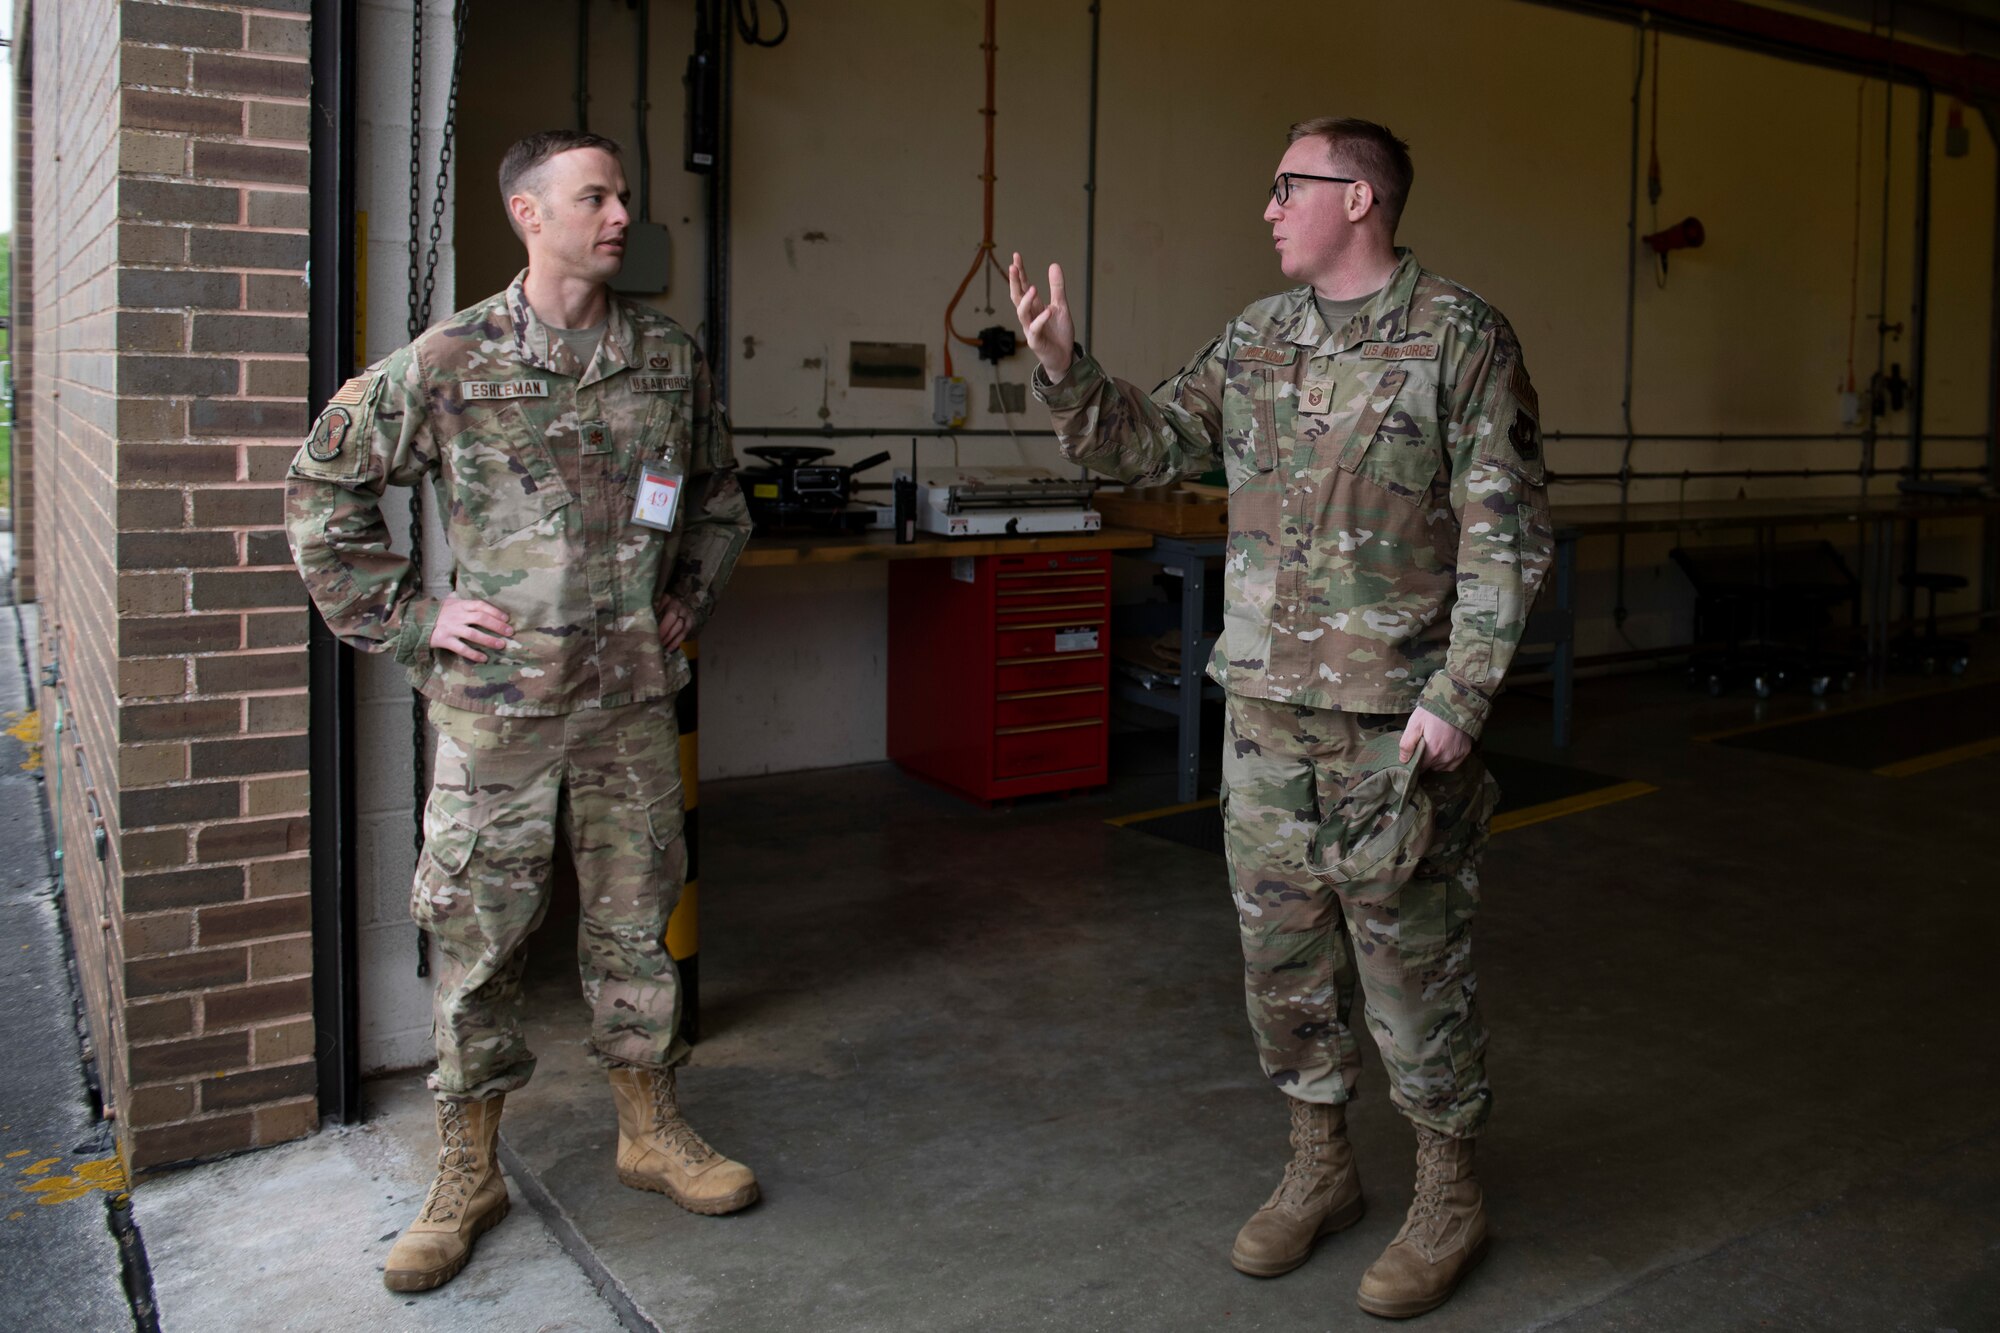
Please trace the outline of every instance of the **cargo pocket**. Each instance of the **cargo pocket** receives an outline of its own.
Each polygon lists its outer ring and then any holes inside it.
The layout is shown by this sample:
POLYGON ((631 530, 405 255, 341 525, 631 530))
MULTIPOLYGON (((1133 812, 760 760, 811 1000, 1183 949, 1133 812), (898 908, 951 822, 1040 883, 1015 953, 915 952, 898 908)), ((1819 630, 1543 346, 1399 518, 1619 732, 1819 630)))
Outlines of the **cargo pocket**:
POLYGON ((424 816, 424 844, 415 873, 410 903, 411 916, 419 926, 429 927, 438 921, 473 909, 471 886, 464 879, 480 840, 482 827, 491 817, 490 809, 483 821, 477 808, 462 812, 454 811, 434 793, 427 803, 424 816))
POLYGON ((459 814, 451 812, 434 799, 427 804, 424 820, 425 844, 424 851, 433 866, 444 875, 455 877, 463 873, 471 858, 479 837, 479 825, 471 813, 459 814))
POLYGON ((684 785, 677 782, 666 792, 646 803, 645 811, 649 834, 654 847, 662 851, 667 850, 684 832, 685 814, 682 802, 684 785))

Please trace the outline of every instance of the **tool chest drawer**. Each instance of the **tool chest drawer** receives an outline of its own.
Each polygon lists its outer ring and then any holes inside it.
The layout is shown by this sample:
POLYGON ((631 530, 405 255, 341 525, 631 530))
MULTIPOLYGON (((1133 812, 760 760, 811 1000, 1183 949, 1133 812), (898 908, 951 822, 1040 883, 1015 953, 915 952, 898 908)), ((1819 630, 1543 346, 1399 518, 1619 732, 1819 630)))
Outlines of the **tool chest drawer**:
POLYGON ((1100 764, 1106 737, 1106 726, 1101 722, 1063 724, 1020 731, 1003 730, 998 737, 994 776, 999 778, 1020 777, 1073 772, 1100 764))
POLYGON ((1003 628, 998 635, 998 659, 1003 662, 1024 657, 1056 657, 1072 654, 1092 654, 1101 652, 1108 646, 1105 642, 1105 622, 1099 618, 1085 621, 1070 621, 1018 628, 1003 628))
POLYGON ((1088 685, 1045 691, 1036 691, 999 696, 996 714, 997 725, 1002 730, 1011 727, 1083 720, 1105 721, 1107 692, 1099 686, 1088 685))
POLYGON ((889 755, 904 769, 988 803, 1021 795, 1102 785, 1107 775, 1111 553, 1081 551, 897 562, 890 569, 890 649, 888 665, 889 755))
POLYGON ((995 675, 996 694, 1096 683, 1108 683, 1108 654, 1096 653, 1070 658, 1032 659, 1002 662, 995 675))

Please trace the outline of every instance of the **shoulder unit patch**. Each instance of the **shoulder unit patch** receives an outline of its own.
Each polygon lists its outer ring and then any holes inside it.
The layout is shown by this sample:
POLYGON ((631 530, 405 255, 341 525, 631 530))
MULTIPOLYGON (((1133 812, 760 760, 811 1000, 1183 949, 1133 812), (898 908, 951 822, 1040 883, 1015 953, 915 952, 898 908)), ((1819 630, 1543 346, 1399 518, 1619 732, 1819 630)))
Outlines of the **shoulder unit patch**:
POLYGON ((318 419, 305 444, 306 455, 314 461, 324 463, 332 462, 339 457, 352 430, 353 418, 346 407, 335 405, 327 408, 318 419))

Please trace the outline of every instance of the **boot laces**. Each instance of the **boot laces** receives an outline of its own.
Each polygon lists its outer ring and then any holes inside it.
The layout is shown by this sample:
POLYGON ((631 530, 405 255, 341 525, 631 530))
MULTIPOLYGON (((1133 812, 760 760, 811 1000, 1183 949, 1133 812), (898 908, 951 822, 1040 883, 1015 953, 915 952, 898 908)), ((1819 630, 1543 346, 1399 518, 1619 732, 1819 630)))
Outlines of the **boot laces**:
POLYGON ((650 1080, 653 1097, 653 1116, 655 1132, 678 1154, 688 1167, 698 1167, 714 1159, 717 1155, 680 1113, 677 1100, 677 1088, 672 1072, 654 1073, 650 1080))
POLYGON ((1295 1205, 1303 1202, 1314 1186, 1323 1167, 1318 1151, 1321 1141, 1314 1131, 1312 1106, 1295 1098, 1291 1104, 1292 1142, 1294 1153, 1284 1170, 1279 1189, 1279 1197, 1282 1202, 1295 1205))
POLYGON ((1280 1202, 1295 1205, 1303 1203, 1316 1182, 1317 1163, 1301 1155, 1295 1155, 1286 1165, 1280 1184, 1278 1194, 1280 1202))
POLYGON ((462 1105, 456 1102, 441 1102, 439 1114, 440 1147, 437 1176, 428 1194, 418 1221, 454 1221, 467 1208, 474 1185, 475 1162, 462 1105))
POLYGON ((1438 1218, 1444 1209, 1447 1180, 1444 1160, 1446 1140, 1442 1135, 1422 1134, 1419 1139, 1415 1190, 1408 1221, 1413 1225, 1438 1218))

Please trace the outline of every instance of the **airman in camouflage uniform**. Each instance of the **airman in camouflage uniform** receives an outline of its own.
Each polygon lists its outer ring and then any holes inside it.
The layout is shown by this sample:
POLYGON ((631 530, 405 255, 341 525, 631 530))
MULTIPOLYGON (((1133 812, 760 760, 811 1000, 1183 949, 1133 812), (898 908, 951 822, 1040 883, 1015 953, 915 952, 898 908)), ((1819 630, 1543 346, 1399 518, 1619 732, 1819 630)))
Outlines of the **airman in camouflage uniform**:
POLYGON ((627 218, 614 143, 560 131, 516 144, 501 168, 502 191, 531 263, 506 291, 450 317, 341 388, 318 419, 290 469, 286 515, 298 566, 327 625, 350 645, 394 654, 427 702, 437 742, 411 914, 435 941, 440 1167, 422 1213, 389 1256, 384 1279, 395 1290, 421 1290, 449 1280, 508 1206, 492 1147, 504 1094, 526 1084, 534 1067, 517 1015, 525 941, 546 914, 558 831, 572 852, 581 894, 580 960, 595 1059, 609 1071, 620 1122, 619 1177, 705 1214, 746 1207, 758 1190, 750 1170, 710 1150, 680 1116, 673 1072, 689 1053, 678 1032, 682 996, 663 936, 687 867, 674 695, 690 678, 681 644, 710 614, 751 531, 723 412, 698 346, 671 318, 611 294, 627 218), (392 548, 379 503, 388 485, 433 485, 453 555, 453 594, 429 597, 415 568, 392 548), (640 507, 641 489, 673 494, 672 509, 640 507), (561 314, 602 328, 565 329, 550 317, 561 314))
POLYGON ((1363 1201, 1344 1132, 1344 1105, 1355 1094, 1361 1054, 1350 1024, 1357 984, 1398 1105, 1419 1131, 1418 1193, 1408 1224, 1361 1284, 1361 1307, 1383 1315, 1413 1315, 1443 1302, 1484 1247, 1484 1218, 1470 1152, 1490 1106, 1470 944, 1481 854, 1498 791, 1474 749, 1552 554, 1535 392, 1507 320, 1473 293, 1424 269, 1391 239, 1411 177, 1406 147, 1378 125, 1331 119, 1296 125, 1266 212, 1286 274, 1304 285, 1252 304, 1176 375, 1150 394, 1110 376, 1075 343, 1056 267, 1046 305, 1015 257, 1009 285, 1040 367, 1034 378, 1066 456, 1127 482, 1154 485, 1219 468, 1226 474, 1230 512, 1223 627, 1207 671, 1228 693, 1223 809, 1229 866, 1244 946, 1248 1009, 1266 1075, 1291 1098, 1295 1155, 1277 1191, 1241 1232, 1231 1258, 1242 1271, 1271 1277, 1303 1264, 1317 1239, 1359 1219, 1363 1201))

